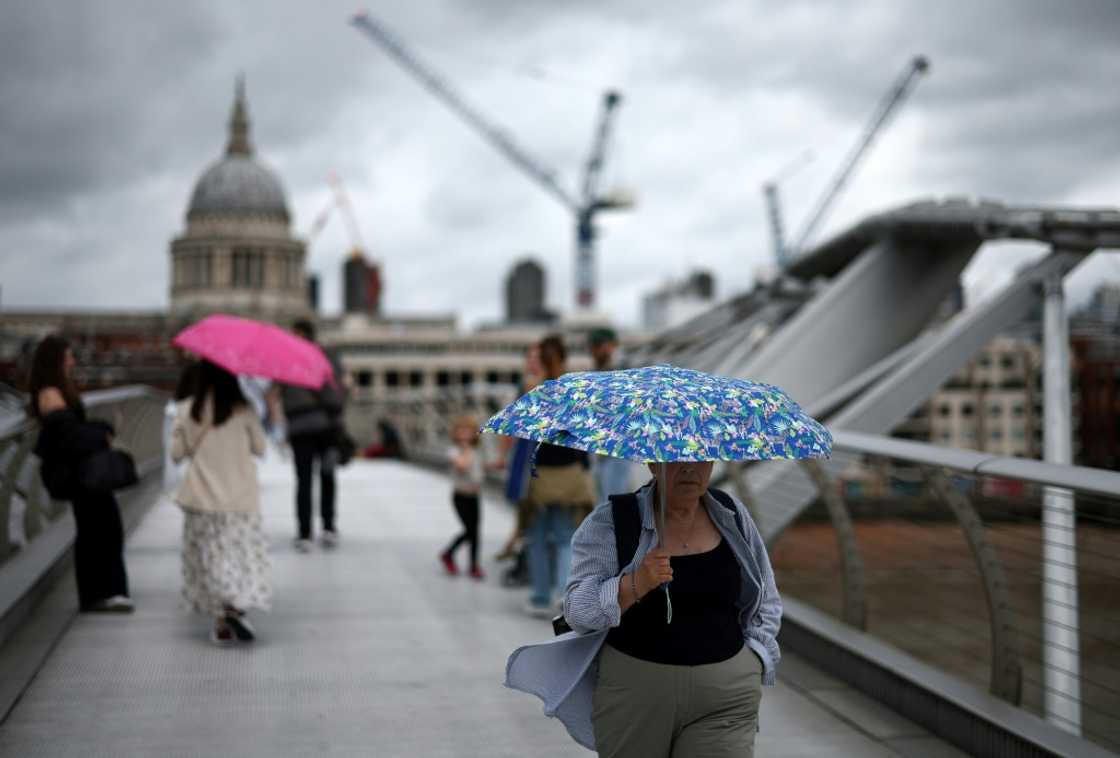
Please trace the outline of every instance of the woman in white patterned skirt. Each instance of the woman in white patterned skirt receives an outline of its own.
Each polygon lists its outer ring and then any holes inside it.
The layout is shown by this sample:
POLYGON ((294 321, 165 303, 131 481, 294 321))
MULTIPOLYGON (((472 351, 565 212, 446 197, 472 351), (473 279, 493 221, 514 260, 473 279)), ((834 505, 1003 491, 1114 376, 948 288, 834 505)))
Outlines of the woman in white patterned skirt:
MULTIPOLYGON (((271 570, 261 524, 257 470, 253 457, 263 455, 267 443, 259 419, 240 390, 236 376, 209 362, 201 361, 192 395, 179 403, 171 440, 171 457, 177 462, 189 458, 188 470, 174 498, 184 512, 182 560, 184 600, 191 610, 211 616, 215 620, 210 640, 221 646, 253 641, 255 632, 244 613, 251 608, 269 610, 271 598, 271 570)), ((278 396, 270 393, 270 403, 275 404, 278 396)))

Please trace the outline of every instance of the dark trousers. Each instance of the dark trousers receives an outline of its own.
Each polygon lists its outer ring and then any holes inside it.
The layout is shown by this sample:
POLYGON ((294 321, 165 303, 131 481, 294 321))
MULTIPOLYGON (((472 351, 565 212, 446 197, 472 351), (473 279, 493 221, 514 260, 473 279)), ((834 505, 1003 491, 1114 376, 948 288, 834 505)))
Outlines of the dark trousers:
POLYGON ((453 503, 457 514, 464 528, 463 532, 454 539, 445 552, 450 555, 465 542, 469 543, 470 559, 470 564, 472 568, 478 567, 480 504, 478 495, 455 492, 453 496, 453 503))
POLYGON ((313 465, 318 461, 320 485, 320 513, 324 531, 335 531, 335 467, 337 460, 337 452, 330 440, 325 437, 297 437, 290 441, 296 468, 297 483, 296 506, 300 539, 310 539, 312 532, 312 487, 313 465))
POLYGON ((80 608, 86 609, 107 598, 119 595, 129 596, 128 583, 123 554, 124 532, 118 505, 113 494, 87 493, 73 499, 72 505, 76 526, 76 536, 74 548, 74 561, 80 608))

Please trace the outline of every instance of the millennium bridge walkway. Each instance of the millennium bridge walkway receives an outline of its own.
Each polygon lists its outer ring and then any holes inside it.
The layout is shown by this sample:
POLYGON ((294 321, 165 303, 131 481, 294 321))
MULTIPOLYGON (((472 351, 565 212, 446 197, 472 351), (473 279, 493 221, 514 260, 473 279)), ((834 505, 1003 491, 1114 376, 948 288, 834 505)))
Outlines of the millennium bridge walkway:
MULTIPOLYGON (((713 480, 747 502, 770 549, 784 603, 779 684, 763 696, 758 756, 1108 756, 1120 746, 1120 472, 1072 466, 1070 359, 1063 282, 1089 255, 1120 248, 1120 209, 1016 208, 989 202, 927 201, 872 216, 796 259, 781 277, 658 335, 626 356, 630 366, 662 362, 779 385, 835 433, 833 457, 823 464, 776 461, 719 467, 713 480), (927 401, 994 338, 1040 314, 1043 351, 1041 432, 1046 462, 955 449, 888 436, 909 421, 929 422, 927 401), (982 245, 1006 239, 1031 241, 1047 248, 997 294, 943 319, 937 314, 982 245)), ((494 564, 484 583, 441 576, 435 554, 456 529, 446 477, 416 463, 355 461, 340 475, 341 548, 304 555, 293 551, 292 466, 275 457, 262 465, 264 516, 271 542, 276 594, 272 614, 259 616, 260 640, 251 647, 220 651, 207 643, 207 623, 178 609, 181 514, 159 493, 165 396, 143 387, 87 394, 90 413, 114 423, 117 442, 135 455, 144 481, 121 499, 131 532, 126 555, 138 612, 120 617, 76 616, 70 565, 73 525, 67 506, 44 495, 32 451, 37 431, 28 419, 0 419, 0 756, 264 755, 585 756, 533 698, 502 688, 505 658, 514 647, 551 636, 548 624, 522 615, 523 593, 501 587, 494 564)), ((400 430, 405 449, 420 461, 445 448, 448 420, 465 411, 483 417, 511 399, 512 386, 359 387, 348 408, 348 428, 368 431, 385 418, 400 430)), ((497 497, 484 503, 484 544, 491 553, 511 531, 512 515, 497 497)), ((1002 410, 987 402, 972 409, 997 433, 1002 410)))
MULTIPOLYGON (((274 452, 261 467, 263 509, 274 572, 275 592, 273 612, 254 616, 261 638, 252 646, 221 650, 208 643, 206 622, 179 607, 181 512, 159 497, 128 538, 127 561, 137 610, 133 616, 73 615, 73 580, 66 575, 6 646, 4 679, 22 672, 13 654, 25 653, 64 616, 67 626, 0 724, 0 756, 258 756, 347 755, 392 756, 581 756, 589 753, 570 740, 560 723, 543 717, 537 700, 502 687, 505 658, 516 645, 550 636, 548 623, 522 615, 523 592, 501 587, 494 569, 483 583, 441 575, 435 555, 456 526, 445 476, 399 462, 357 461, 342 471, 339 484, 341 547, 299 555, 291 546, 293 479, 290 465, 274 452)), ((757 753, 768 756, 963 756, 921 728, 790 654, 782 663, 780 684, 765 694, 757 753)), ((490 497, 483 514, 483 546, 491 553, 512 528, 512 513, 490 497)))

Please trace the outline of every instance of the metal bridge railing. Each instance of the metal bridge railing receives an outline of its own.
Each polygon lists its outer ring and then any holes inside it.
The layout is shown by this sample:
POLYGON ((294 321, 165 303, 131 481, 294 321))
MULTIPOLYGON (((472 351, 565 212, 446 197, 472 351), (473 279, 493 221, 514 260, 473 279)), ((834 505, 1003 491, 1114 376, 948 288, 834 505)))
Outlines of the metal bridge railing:
MULTIPOLYGON (((67 503, 52 500, 41 483, 38 460, 32 453, 39 432, 37 423, 32 419, 15 417, 0 429, 0 565, 24 548, 67 511, 67 503)), ((147 387, 131 386, 116 389, 86 393, 83 398, 89 417, 105 420, 113 424, 116 430, 115 445, 129 451, 134 457, 141 477, 158 469, 163 461, 162 419, 166 395, 147 387)))
MULTIPOLYGON (((834 459, 827 464, 806 464, 805 472, 819 494, 816 503, 771 543, 772 558, 782 594, 820 609, 918 659, 1110 750, 1120 751, 1120 520, 1120 473, 1000 457, 863 434, 837 432, 834 459)), ((755 469, 748 468, 740 485, 746 492, 755 469)))

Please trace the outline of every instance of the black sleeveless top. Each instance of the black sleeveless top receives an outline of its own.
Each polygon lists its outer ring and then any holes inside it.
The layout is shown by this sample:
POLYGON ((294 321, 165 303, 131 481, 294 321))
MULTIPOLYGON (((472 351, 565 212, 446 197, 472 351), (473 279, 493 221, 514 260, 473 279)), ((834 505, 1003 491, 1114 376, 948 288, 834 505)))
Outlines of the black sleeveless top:
POLYGON ((739 604, 741 585, 740 567, 727 541, 722 539, 717 547, 704 553, 671 557, 674 578, 669 587, 673 615, 671 623, 667 624, 665 591, 660 587, 650 592, 622 616, 621 625, 608 631, 607 642, 627 655, 654 663, 689 666, 716 663, 729 659, 740 651, 744 643, 739 604))

